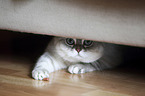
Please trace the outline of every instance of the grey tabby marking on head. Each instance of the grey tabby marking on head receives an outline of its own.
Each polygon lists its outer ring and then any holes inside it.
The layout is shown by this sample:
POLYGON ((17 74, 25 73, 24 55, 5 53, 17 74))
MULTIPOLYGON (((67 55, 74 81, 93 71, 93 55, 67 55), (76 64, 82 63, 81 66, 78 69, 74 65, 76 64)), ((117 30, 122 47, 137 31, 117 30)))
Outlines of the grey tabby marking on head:
POLYGON ((42 80, 49 77, 49 73, 66 68, 72 74, 77 74, 89 72, 97 70, 101 70, 114 67, 118 65, 119 64, 121 60, 121 55, 119 50, 118 52, 118 46, 113 44, 102 43, 88 40, 75 39, 69 38, 54 37, 50 43, 48 45, 44 53, 38 60, 32 72, 32 77, 37 80, 42 80))

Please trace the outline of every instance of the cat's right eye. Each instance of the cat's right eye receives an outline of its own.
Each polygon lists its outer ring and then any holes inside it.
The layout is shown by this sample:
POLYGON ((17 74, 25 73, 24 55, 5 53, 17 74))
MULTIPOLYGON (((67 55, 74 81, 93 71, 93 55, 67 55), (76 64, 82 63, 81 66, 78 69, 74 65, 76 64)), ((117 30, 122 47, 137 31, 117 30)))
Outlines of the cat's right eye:
POLYGON ((84 45, 87 47, 91 46, 93 42, 93 41, 88 40, 84 40, 84 45))
POLYGON ((71 38, 67 38, 66 41, 67 44, 70 45, 74 45, 75 41, 71 38))

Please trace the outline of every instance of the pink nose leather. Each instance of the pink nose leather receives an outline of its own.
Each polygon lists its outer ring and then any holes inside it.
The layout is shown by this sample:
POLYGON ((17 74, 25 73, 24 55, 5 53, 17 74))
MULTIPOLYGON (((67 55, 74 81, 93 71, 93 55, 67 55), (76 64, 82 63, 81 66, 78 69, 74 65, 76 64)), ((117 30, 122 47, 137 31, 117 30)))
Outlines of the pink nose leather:
POLYGON ((75 50, 79 53, 81 50, 82 49, 78 48, 75 50))

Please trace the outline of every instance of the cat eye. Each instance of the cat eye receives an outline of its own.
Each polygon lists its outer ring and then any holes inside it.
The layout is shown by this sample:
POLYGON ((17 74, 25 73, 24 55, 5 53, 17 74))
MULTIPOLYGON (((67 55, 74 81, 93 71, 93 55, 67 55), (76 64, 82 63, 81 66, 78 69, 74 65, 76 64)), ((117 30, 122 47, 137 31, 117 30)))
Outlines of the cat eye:
POLYGON ((92 45, 93 43, 93 41, 88 40, 84 40, 84 44, 83 42, 84 46, 88 47, 92 45))
POLYGON ((74 45, 75 41, 71 38, 67 38, 66 41, 67 44, 70 45, 74 45))

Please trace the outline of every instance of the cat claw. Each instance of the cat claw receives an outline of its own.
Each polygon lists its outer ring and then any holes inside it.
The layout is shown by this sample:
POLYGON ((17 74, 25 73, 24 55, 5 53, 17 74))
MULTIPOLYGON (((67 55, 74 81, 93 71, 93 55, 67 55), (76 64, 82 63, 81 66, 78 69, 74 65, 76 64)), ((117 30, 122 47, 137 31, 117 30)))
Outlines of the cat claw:
POLYGON ((68 71, 72 74, 78 74, 85 73, 85 68, 82 67, 84 66, 78 65, 70 65, 68 69, 68 71))
POLYGON ((48 78, 43 78, 43 81, 48 81, 50 79, 48 78))
POLYGON ((41 80, 48 81, 49 77, 48 71, 44 70, 33 70, 32 75, 32 77, 36 80, 41 80))

